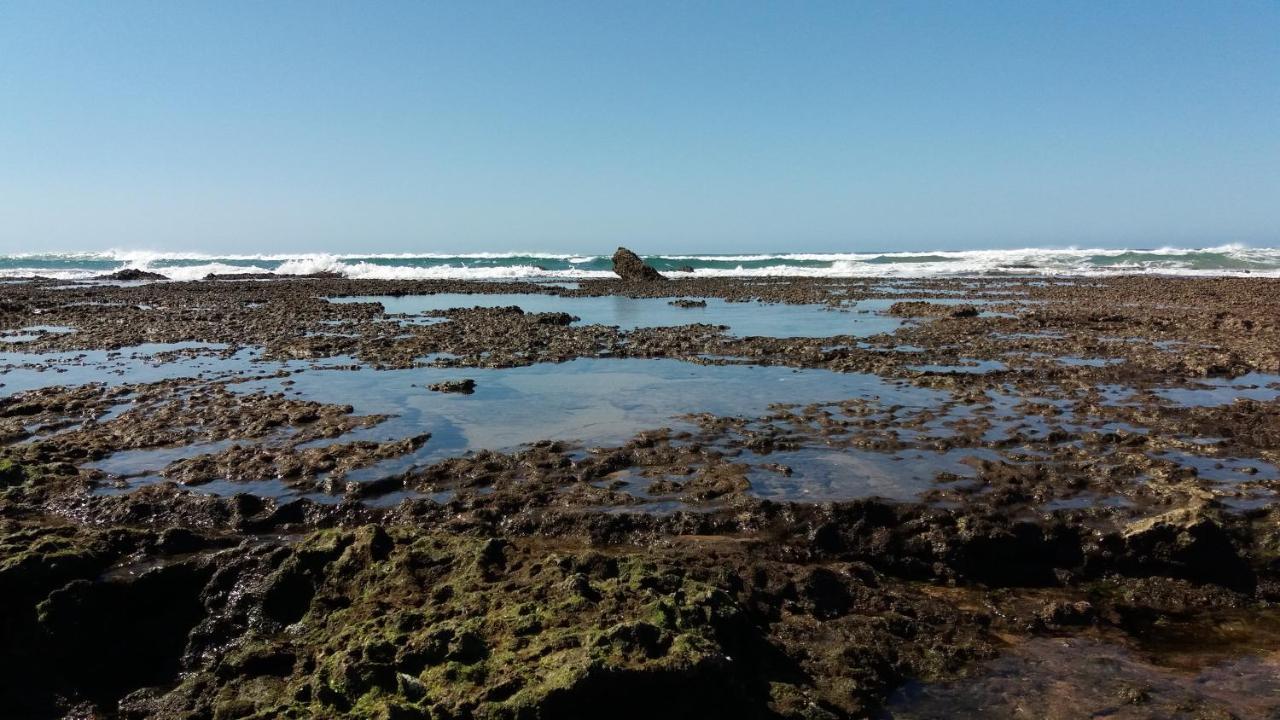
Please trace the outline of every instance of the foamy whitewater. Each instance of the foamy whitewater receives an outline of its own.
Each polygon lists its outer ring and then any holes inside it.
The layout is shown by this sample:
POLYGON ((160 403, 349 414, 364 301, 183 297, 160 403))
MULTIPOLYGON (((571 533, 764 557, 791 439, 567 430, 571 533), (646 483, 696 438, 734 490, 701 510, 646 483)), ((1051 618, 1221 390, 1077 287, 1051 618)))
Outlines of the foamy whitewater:
MULTIPOLYGON (((1246 275, 1280 277, 1280 248, 1253 248, 1233 245, 1199 249, 1040 249, 818 254, 794 253, 734 255, 646 255, 645 260, 662 272, 695 277, 732 277, 775 276, 912 278, 978 275, 1043 276, 1145 274, 1204 276, 1246 275)), ((0 255, 0 277, 14 278, 40 276, 66 280, 84 280, 129 267, 159 273, 173 280, 199 280, 211 274, 237 273, 299 275, 327 272, 360 279, 571 279, 612 277, 610 255, 582 255, 545 253, 391 254, 311 254, 227 255, 191 253, 163 253, 117 250, 100 252, 0 255)))

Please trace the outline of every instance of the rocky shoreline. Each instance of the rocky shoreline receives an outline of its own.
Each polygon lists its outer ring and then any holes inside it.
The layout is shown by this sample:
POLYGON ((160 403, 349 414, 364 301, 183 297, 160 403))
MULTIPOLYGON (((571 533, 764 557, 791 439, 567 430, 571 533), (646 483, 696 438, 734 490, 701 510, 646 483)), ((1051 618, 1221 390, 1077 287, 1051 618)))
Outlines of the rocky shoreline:
POLYGON ((337 278, 74 284, 37 280, 0 286, 0 330, 10 338, 0 404, 0 674, 0 702, 17 717, 190 718, 345 717, 416 718, 708 717, 938 717, 936 707, 983 707, 987 717, 1082 717, 1264 717, 1279 711, 1280 483, 1280 281, 1260 279, 1090 278, 973 278, 924 281, 672 278, 662 282, 523 283, 356 281, 337 278), (323 371, 515 368, 585 359, 667 359, 709 368, 751 365, 859 374, 932 399, 912 406, 883 394, 778 404, 759 414, 691 414, 603 447, 564 437, 399 465, 437 440, 423 430, 382 437, 389 415, 363 412, 339 397, 297 396, 294 382, 323 371), (631 328, 581 323, 571 313, 469 306, 391 315, 375 300, 435 294, 524 294, 557 298, 657 298, 682 313, 703 312, 708 300, 749 304, 754 313, 806 303, 855 320, 864 312, 901 321, 892 332, 818 337, 747 336, 713 323, 631 328), (812 485, 822 462, 899 487, 917 472, 921 491, 909 498, 768 496, 763 488, 812 485), (101 465, 126 452, 169 452, 139 475, 101 465), (1059 672, 1065 657, 1078 693, 1052 695, 1037 680, 1059 672), (202 372, 147 381, 137 369, 184 363, 202 372), (1193 681, 1223 667, 1236 681, 1193 681), (83 367, 95 382, 65 383, 83 367))

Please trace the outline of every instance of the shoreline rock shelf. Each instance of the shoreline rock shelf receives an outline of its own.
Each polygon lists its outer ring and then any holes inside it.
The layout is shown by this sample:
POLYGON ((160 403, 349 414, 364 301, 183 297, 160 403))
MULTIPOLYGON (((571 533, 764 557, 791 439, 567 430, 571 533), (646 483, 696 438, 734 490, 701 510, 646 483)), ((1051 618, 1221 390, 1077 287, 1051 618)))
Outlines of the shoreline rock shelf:
POLYGON ((672 709, 704 719, 985 716, 1033 704, 1044 716, 1247 717, 1275 716, 1280 687, 1270 655, 1280 644, 1280 376, 1280 281, 1257 279, 1100 278, 1086 284, 1003 277, 905 281, 816 278, 675 278, 662 283, 590 278, 571 288, 518 284, 519 292, 561 297, 638 296, 686 324, 625 329, 507 305, 395 313, 376 300, 332 303, 326 297, 512 293, 513 284, 325 278, 136 284, 13 282, 0 287, 0 334, 32 336, 8 349, 0 378, 0 636, 0 705, 7 717, 194 718, 657 717, 672 709), (705 322, 714 312, 669 310, 707 298, 840 306, 916 318, 880 335, 821 337, 732 336, 705 322), (582 427, 652 411, 670 391, 692 409, 591 441, 582 427), (674 366, 657 386, 633 366, 607 382, 567 363, 622 360, 674 366), (576 381, 593 399, 535 406, 576 381), (792 371, 827 370, 815 397, 792 371), (747 409, 741 397, 759 388, 782 401, 747 409), (509 441, 495 414, 537 433, 509 441), (730 370, 742 380, 721 393, 710 371, 730 370), (423 392, 473 392, 480 378, 484 396, 448 399, 423 392), (523 379, 488 372, 542 364, 523 379))

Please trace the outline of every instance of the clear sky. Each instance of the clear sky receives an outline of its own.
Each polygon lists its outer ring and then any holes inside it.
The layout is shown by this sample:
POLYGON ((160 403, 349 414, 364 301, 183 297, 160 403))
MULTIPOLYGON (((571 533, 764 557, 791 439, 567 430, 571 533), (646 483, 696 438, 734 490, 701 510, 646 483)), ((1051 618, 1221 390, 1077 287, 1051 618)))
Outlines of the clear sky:
POLYGON ((240 2, 0 0, 0 252, 117 248, 213 251, 605 251, 622 242, 645 252, 832 251, 1028 246, 1215 245, 1229 242, 1280 245, 1280 1, 912 2, 905 1, 773 2, 531 2, 240 2))

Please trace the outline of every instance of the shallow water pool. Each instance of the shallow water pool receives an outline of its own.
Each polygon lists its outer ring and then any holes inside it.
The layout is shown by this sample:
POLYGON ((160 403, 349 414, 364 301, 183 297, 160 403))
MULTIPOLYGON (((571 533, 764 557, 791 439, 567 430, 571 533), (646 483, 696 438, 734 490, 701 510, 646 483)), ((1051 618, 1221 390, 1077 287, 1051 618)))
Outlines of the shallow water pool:
POLYGON ((571 362, 499 369, 424 368, 404 370, 308 370, 289 377, 295 384, 285 388, 279 379, 249 381, 232 387, 238 392, 284 391, 292 397, 352 405, 357 414, 388 414, 397 416, 378 426, 343 436, 342 440, 361 439, 390 440, 428 432, 433 436, 419 454, 423 460, 479 449, 508 449, 543 439, 562 439, 598 446, 624 442, 639 431, 678 423, 681 415, 700 411, 719 415, 760 415, 773 403, 805 404, 847 398, 869 398, 893 404, 927 406, 945 399, 945 393, 882 379, 874 375, 743 365, 702 366, 666 359, 578 359, 571 362), (465 378, 476 380, 475 394, 465 395, 428 391, 428 384, 465 378))
POLYGON ((826 337, 838 335, 865 336, 893 332, 904 324, 902 319, 882 314, 893 302, 884 300, 865 300, 846 308, 834 308, 823 305, 770 304, 765 308, 758 302, 730 302, 716 298, 706 298, 706 307, 680 307, 669 304, 675 298, 633 298, 617 296, 576 297, 536 294, 472 294, 443 293, 432 295, 390 296, 358 296, 329 298, 334 303, 381 303, 386 313, 413 315, 456 308, 517 306, 529 313, 565 312, 580 318, 580 323, 617 326, 624 330, 646 327, 668 327, 700 323, 728 326, 731 334, 743 337, 826 337))

